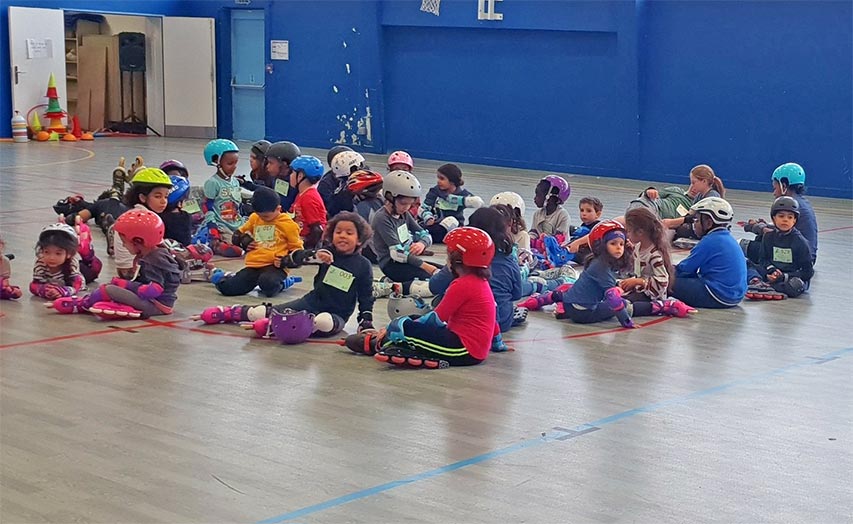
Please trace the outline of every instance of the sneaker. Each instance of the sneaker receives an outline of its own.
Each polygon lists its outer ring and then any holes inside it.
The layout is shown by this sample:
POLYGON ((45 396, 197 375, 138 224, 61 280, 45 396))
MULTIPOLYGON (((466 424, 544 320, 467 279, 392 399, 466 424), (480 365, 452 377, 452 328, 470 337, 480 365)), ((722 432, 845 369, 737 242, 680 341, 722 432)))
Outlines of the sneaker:
POLYGON ((575 268, 569 264, 566 264, 562 266, 539 271, 537 276, 546 280, 554 280, 562 278, 566 279, 572 282, 576 281, 579 275, 575 268))
POLYGON ((522 307, 514 306, 513 313, 513 318, 512 325, 516 326, 526 322, 528 315, 528 309, 522 307))
POLYGON ((696 239, 684 238, 680 238, 673 241, 673 246, 679 249, 683 249, 690 250, 700 241, 696 239))
POLYGON ((373 282, 373 298, 382 298, 387 297, 396 292, 401 295, 402 285, 391 281, 387 277, 383 277, 383 279, 373 282))
POLYGON ((749 285, 745 297, 751 300, 783 300, 788 297, 783 293, 777 291, 769 284, 763 281, 749 285))

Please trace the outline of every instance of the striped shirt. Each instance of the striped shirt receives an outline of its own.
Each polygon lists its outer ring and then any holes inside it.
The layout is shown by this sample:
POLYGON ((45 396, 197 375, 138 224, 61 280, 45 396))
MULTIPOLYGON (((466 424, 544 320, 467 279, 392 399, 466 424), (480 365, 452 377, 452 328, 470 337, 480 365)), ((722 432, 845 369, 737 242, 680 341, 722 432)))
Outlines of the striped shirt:
POLYGON ((661 251, 654 246, 646 249, 638 243, 634 250, 634 274, 644 279, 646 283, 641 292, 645 294, 652 300, 663 300, 667 298, 667 290, 670 278, 661 251))
POLYGON ((36 259, 33 271, 33 282, 40 284, 50 284, 69 288, 70 295, 74 295, 84 287, 84 278, 80 272, 78 259, 75 255, 59 268, 52 269, 43 263, 40 259, 36 259))

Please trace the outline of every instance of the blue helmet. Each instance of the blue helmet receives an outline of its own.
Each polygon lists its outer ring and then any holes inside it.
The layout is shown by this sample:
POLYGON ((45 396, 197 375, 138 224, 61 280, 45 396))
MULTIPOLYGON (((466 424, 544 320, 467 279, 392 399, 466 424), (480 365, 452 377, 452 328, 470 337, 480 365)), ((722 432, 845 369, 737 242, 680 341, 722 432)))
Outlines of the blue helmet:
POLYGON ((785 163, 775 169, 772 175, 772 180, 778 181, 781 184, 785 183, 788 186, 801 184, 805 184, 805 173, 803 168, 797 163, 785 163))
POLYGON ((175 205, 185 199, 189 193, 190 185, 189 181, 185 177, 178 175, 168 175, 172 182, 172 186, 167 199, 169 205, 175 205))
POLYGON ((228 152, 239 152, 239 148, 233 141, 226 139, 214 139, 207 143, 203 151, 203 155, 207 165, 213 166, 217 166, 223 155, 228 152))
POLYGON ((304 173, 307 179, 313 183, 321 179, 324 173, 324 167, 321 161, 316 157, 308 155, 300 155, 291 162, 290 167, 294 172, 300 172, 304 173))

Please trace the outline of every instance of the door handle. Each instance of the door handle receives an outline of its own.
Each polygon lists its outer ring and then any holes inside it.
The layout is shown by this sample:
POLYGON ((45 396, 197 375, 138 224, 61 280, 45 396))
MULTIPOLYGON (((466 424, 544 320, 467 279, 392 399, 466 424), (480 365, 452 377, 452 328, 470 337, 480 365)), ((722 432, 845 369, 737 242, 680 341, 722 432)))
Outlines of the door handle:
POLYGON ((18 69, 20 68, 16 65, 15 67, 14 65, 15 84, 16 86, 19 82, 19 75, 22 74, 26 74, 26 71, 18 69))
POLYGON ((260 85, 248 84, 236 84, 232 82, 230 85, 233 88, 254 89, 258 90, 266 88, 265 87, 265 83, 260 85))

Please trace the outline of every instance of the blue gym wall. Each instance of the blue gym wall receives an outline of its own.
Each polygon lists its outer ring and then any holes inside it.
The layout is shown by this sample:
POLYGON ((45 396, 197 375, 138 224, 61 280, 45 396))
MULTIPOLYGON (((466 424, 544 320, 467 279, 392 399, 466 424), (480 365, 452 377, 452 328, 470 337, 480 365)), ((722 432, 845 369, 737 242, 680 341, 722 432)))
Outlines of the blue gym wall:
MULTIPOLYGON (((767 190, 771 170, 780 163, 797 160, 807 168, 810 194, 852 197, 851 160, 853 153, 853 4, 849 0, 800 2, 748 2, 633 0, 603 1, 505 0, 496 4, 505 21, 476 21, 476 0, 442 0, 440 17, 419 11, 420 0, 358 0, 344 1, 252 0, 249 8, 266 10, 268 39, 290 40, 291 60, 275 62, 275 72, 267 77, 267 139, 290 139, 307 146, 326 147, 341 139, 366 151, 381 152, 402 148, 422 157, 600 175, 687 183, 687 171, 697 163, 711 163, 728 187, 767 190)), ((219 129, 223 136, 230 135, 229 56, 230 9, 239 8, 232 0, 165 1, 3 0, 0 16, 0 134, 10 137, 10 109, 7 5, 214 17, 217 21, 219 129)))

